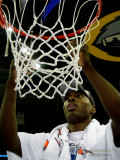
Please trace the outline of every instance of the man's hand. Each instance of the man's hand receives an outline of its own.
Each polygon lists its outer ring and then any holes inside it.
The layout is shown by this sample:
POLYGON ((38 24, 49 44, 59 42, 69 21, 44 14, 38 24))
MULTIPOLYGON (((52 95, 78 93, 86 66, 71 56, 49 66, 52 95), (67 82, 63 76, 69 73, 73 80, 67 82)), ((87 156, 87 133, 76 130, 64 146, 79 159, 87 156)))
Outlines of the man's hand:
POLYGON ((89 66, 90 64, 91 66, 90 56, 88 51, 88 47, 89 46, 85 45, 81 47, 79 56, 80 58, 78 64, 79 66, 83 67, 83 69, 89 66))
MULTIPOLYGON (((79 58, 78 65, 82 67, 83 67, 83 69, 87 68, 90 64, 91 66, 90 55, 88 51, 88 46, 86 44, 82 46, 79 53, 80 60, 79 58)), ((76 41, 77 40, 72 40, 74 41, 70 41, 70 43, 73 47, 74 48, 77 46, 76 41)), ((68 50, 71 50, 71 48, 69 44, 67 46, 68 50)), ((71 53, 70 53, 73 58, 74 56, 73 52, 72 51, 71 53)), ((77 53, 77 51, 74 52, 77 53)))
MULTIPOLYGON (((16 68, 14 64, 14 58, 11 62, 9 72, 9 76, 8 81, 15 84, 15 81, 17 77, 17 72, 16 68)), ((27 73, 28 76, 32 74, 32 72, 28 70, 27 73)), ((25 61, 24 63, 26 66, 27 62, 27 61, 25 61)), ((30 69, 34 71, 35 69, 34 68, 30 69)), ((21 65, 21 62, 20 63, 21 65)))

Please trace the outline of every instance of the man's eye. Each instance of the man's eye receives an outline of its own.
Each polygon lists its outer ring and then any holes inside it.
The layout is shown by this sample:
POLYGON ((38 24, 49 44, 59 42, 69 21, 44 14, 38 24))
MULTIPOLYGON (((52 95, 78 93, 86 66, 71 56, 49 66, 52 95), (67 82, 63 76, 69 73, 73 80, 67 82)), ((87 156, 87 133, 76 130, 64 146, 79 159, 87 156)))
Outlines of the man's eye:
POLYGON ((82 97, 82 95, 80 94, 78 94, 77 97, 82 97))
POLYGON ((68 100, 69 96, 67 96, 66 95, 65 100, 68 100))

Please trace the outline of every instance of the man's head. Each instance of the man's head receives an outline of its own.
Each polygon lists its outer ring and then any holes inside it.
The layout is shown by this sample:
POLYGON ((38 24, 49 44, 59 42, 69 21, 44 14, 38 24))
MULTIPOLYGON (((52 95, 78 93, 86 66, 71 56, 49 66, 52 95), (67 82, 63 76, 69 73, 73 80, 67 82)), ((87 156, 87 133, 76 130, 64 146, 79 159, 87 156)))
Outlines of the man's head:
MULTIPOLYGON (((62 97, 62 99, 64 103, 63 108, 65 116, 66 119, 68 123, 77 123, 82 122, 88 119, 91 119, 93 114, 95 114, 95 111, 96 113, 94 98, 93 100, 92 96, 89 91, 84 90, 82 86, 80 85, 79 84, 78 89, 76 92, 74 89, 69 89, 65 96, 62 97)), ((65 85, 63 85, 62 87, 61 85, 61 89, 64 93, 65 87, 65 85)), ((76 84, 74 83, 71 85, 73 86, 76 84)))

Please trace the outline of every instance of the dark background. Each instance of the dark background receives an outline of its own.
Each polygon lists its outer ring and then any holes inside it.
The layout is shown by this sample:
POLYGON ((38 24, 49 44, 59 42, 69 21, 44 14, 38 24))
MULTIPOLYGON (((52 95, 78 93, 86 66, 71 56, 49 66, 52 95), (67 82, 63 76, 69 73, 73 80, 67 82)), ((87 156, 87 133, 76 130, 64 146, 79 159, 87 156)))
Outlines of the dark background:
MULTIPOLYGON (((57 93, 55 97, 55 98, 51 100, 45 98, 39 99, 30 94, 25 97, 21 99, 18 94, 17 103, 17 113, 23 113, 24 117, 23 118, 24 122, 22 125, 18 125, 18 131, 22 131, 31 133, 42 132, 49 132, 56 126, 62 123, 65 123, 65 120, 62 107, 63 106, 63 102, 62 102, 60 97, 57 93)), ((112 62, 103 60, 98 58, 91 55, 91 59, 92 63, 98 72, 108 80, 112 85, 116 87, 117 90, 120 90, 120 85, 119 87, 120 79, 120 70, 119 72, 120 66, 120 62, 112 62)), ((4 29, 0 28, 0 105, 2 102, 5 90, 5 87, 8 76, 10 63, 13 58, 11 51, 9 51, 9 57, 4 57, 5 50, 6 44, 6 33, 4 29)), ((95 100, 96 104, 97 112, 95 116, 95 118, 99 120, 100 122, 105 124, 109 119, 108 115, 105 112, 95 92, 89 83, 87 79, 84 74, 83 72, 82 75, 84 82, 83 86, 87 89, 90 90, 95 100)), ((104 17, 106 15, 116 11, 120 10, 120 8, 119 1, 113 0, 115 1, 103 0, 103 7, 102 12, 100 18, 104 17)), ((120 45, 117 50, 118 54, 119 54, 118 57, 120 57, 120 45)), ((113 53, 114 55, 114 51, 113 49, 113 53)), ((109 94, 108 92, 108 96, 109 98, 109 94)))

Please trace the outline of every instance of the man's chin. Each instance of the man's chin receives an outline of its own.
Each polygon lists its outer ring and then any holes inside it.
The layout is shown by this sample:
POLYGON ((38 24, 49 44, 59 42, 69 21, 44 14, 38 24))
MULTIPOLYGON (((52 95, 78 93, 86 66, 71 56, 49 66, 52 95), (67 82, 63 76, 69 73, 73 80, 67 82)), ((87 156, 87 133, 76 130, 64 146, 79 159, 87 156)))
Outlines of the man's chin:
POLYGON ((78 123, 82 122, 84 118, 83 117, 79 115, 79 116, 75 114, 68 114, 67 118, 67 122, 71 124, 78 123))

